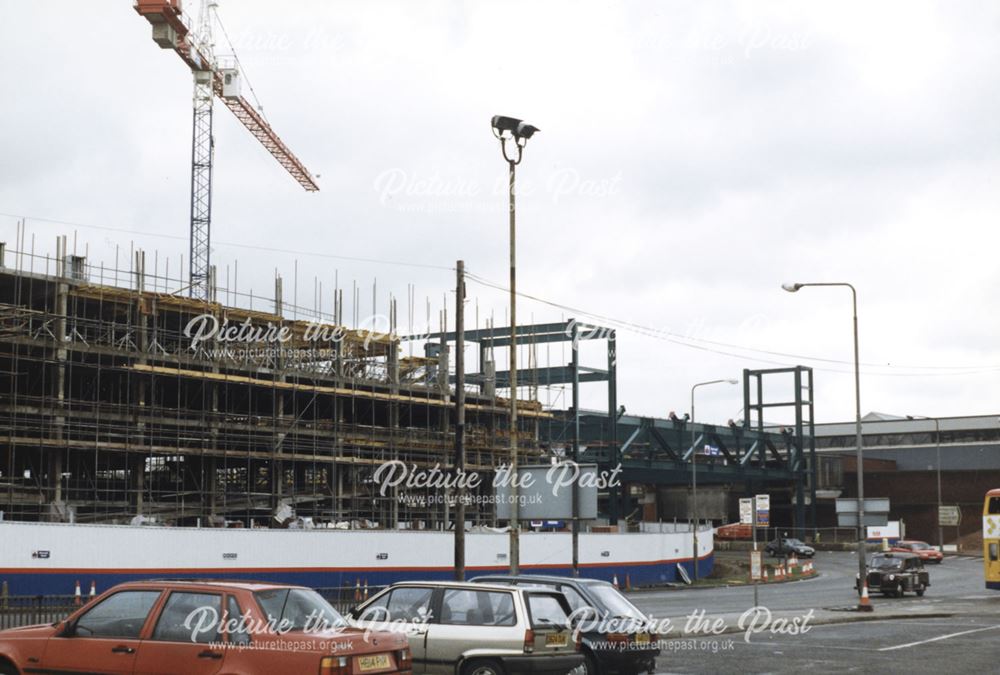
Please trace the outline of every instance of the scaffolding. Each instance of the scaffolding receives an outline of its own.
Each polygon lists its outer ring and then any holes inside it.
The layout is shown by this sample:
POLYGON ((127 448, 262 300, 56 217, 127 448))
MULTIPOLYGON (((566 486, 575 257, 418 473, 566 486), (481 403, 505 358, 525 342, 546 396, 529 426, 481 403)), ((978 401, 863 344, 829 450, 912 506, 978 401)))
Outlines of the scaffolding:
MULTIPOLYGON (((309 321, 288 317, 278 276, 272 298, 239 295, 233 287, 220 287, 211 273, 209 301, 184 297, 181 280, 146 270, 146 253, 131 250, 127 269, 95 267, 85 257, 69 253, 65 237, 60 237, 54 258, 36 255, 21 242, 15 251, 0 245, 0 512, 8 519, 120 523, 148 519, 176 525, 274 526, 305 523, 325 527, 448 528, 450 503, 435 490, 401 488, 382 490, 374 472, 392 459, 418 468, 452 465, 455 422, 446 343, 425 351, 425 356, 402 356, 391 302, 389 329, 382 334, 343 325, 343 290, 334 291, 334 312, 309 321)), ((466 396, 466 469, 488 472, 509 461, 509 405, 494 393, 470 390, 466 396)), ((539 455, 539 420, 549 417, 536 400, 519 402, 519 445, 526 456, 539 455)), ((486 493, 465 511, 472 524, 497 524, 486 493)))

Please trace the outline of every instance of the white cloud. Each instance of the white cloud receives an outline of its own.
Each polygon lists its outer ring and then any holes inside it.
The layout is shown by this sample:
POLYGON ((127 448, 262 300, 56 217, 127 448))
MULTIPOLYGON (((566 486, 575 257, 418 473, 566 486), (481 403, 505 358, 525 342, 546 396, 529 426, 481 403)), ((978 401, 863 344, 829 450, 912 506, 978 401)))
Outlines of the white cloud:
MULTIPOLYGON (((447 266, 462 257, 473 271, 498 282, 506 279, 505 168, 486 124, 493 113, 523 116, 542 128, 519 167, 519 281, 521 290, 623 320, 761 350, 836 359, 817 372, 817 417, 833 421, 853 415, 849 297, 840 289, 807 289, 793 297, 778 288, 782 280, 849 280, 859 288, 862 361, 896 368, 865 367, 863 408, 930 415, 995 412, 996 371, 918 376, 915 366, 1000 365, 995 314, 998 147, 1000 10, 992 3, 632 3, 288 2, 222 2, 220 12, 272 124, 311 170, 322 175, 320 194, 304 194, 223 108, 216 107, 215 261, 239 273, 241 290, 269 296, 275 267, 291 290, 295 255, 240 247, 233 244, 447 266), (385 198, 386 172, 404 176, 403 187, 385 198)), ((124 234, 80 228, 93 256, 110 260, 133 242, 169 256, 174 274, 186 249, 191 80, 177 57, 150 42, 147 25, 125 2, 88 6, 67 2, 5 4, 0 34, 0 86, 6 94, 0 117, 0 210, 131 230, 124 234)), ((687 408, 690 384, 796 358, 765 354, 738 358, 620 331, 620 399, 631 411, 658 414, 687 408)), ((406 304, 407 283, 417 284, 418 326, 425 322, 425 296, 435 315, 453 280, 449 271, 357 263, 299 254, 299 303, 310 307, 314 276, 331 289, 336 268, 342 287, 358 280, 366 314, 372 280, 406 304)), ((700 392, 698 417, 725 421, 740 405, 739 387, 700 392)), ((504 317, 505 295, 475 286, 482 316, 504 317)), ((523 300, 520 316, 558 320, 561 310, 523 300)), ((40 247, 69 228, 35 222, 40 247)), ((12 239, 13 219, 2 218, 0 238, 12 239)), ((600 387, 590 388, 587 405, 600 406, 600 387)))

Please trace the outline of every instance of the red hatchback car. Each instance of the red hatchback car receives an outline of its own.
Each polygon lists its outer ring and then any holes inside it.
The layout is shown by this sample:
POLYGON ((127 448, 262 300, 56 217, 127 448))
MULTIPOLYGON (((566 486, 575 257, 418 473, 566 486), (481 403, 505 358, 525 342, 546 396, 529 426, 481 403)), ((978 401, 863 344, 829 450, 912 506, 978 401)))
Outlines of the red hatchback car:
POLYGON ((918 555, 923 562, 928 563, 928 562, 941 563, 943 559, 943 553, 925 542, 916 540, 899 540, 890 550, 896 552, 909 552, 918 555))
POLYGON ((248 582, 171 580, 125 583, 112 588, 61 622, 0 631, 0 675, 37 672, 133 674, 154 675, 278 674, 339 675, 412 673, 411 658, 405 634, 393 632, 365 632, 349 627, 345 619, 316 592, 304 587, 248 582))

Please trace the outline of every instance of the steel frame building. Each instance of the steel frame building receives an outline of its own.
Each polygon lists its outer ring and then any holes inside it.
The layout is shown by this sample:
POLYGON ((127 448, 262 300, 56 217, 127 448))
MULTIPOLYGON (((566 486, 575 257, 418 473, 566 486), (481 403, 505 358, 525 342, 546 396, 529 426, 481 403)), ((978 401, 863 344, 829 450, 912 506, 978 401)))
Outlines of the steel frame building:
MULTIPOLYGON (((190 298, 168 290, 170 283, 145 270, 145 254, 136 250, 127 271, 100 270, 68 252, 63 237, 54 260, 0 248, 0 510, 13 519, 128 523, 137 515, 179 525, 231 523, 249 526, 288 522, 292 515, 328 522, 345 521, 383 527, 446 528, 450 505, 433 490, 395 488, 383 494, 373 480, 374 470, 392 459, 417 467, 450 466, 454 441, 454 409, 448 377, 448 349, 442 345, 435 357, 403 357, 393 325, 385 336, 343 327, 341 298, 333 320, 318 324, 284 317, 280 277, 267 310, 256 309, 190 298), (216 337, 193 344, 192 319, 263 331, 235 346, 216 337), (284 330, 285 339, 277 345, 267 339, 266 330, 284 330)), ((508 461, 509 431, 508 404, 494 395, 470 393, 467 404, 466 449, 468 470, 488 471, 508 461)), ((527 457, 539 454, 538 421, 549 416, 536 401, 522 401, 518 441, 527 457)), ((491 508, 470 509, 466 517, 475 523, 494 524, 491 508)), ((213 287, 211 297, 231 295, 213 287)))

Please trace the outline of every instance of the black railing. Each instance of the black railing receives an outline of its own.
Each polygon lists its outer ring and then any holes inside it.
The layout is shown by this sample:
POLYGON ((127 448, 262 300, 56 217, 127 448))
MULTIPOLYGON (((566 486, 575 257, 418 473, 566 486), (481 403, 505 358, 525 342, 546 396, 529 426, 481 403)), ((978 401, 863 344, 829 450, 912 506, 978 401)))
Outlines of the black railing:
MULTIPOLYGON (((35 624, 50 624, 60 621, 79 608, 76 597, 72 595, 0 596, 0 630, 35 624)), ((85 603, 87 598, 83 597, 79 601, 85 603)))
POLYGON ((351 608, 360 604, 386 587, 387 586, 367 586, 359 584, 355 586, 335 587, 323 587, 314 589, 341 613, 346 615, 351 608))
MULTIPOLYGON (((36 624, 52 624, 64 619, 81 606, 74 595, 7 596, 0 594, 0 630, 36 624)), ((360 584, 355 586, 317 588, 315 590, 340 612, 345 614, 353 607, 385 588, 385 586, 367 586, 360 584)), ((89 600, 86 596, 78 599, 83 605, 89 600)))

